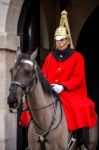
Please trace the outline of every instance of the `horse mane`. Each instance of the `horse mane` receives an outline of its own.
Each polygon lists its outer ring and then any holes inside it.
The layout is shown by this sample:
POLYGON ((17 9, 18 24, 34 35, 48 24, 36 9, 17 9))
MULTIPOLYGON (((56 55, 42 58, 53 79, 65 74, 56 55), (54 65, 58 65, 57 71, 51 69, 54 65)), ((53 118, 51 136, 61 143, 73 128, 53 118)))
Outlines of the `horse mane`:
MULTIPOLYGON (((40 81, 44 92, 48 94, 48 95, 52 95, 53 92, 50 84, 48 81, 44 76, 38 64, 36 62, 37 67, 37 70, 40 81)), ((18 57, 17 60, 16 65, 18 65, 22 59, 25 59, 30 60, 30 54, 21 53, 18 57)))
POLYGON ((46 78, 44 76, 38 64, 37 65, 37 70, 41 84, 44 91, 46 93, 49 95, 52 95, 53 91, 50 84, 46 78))

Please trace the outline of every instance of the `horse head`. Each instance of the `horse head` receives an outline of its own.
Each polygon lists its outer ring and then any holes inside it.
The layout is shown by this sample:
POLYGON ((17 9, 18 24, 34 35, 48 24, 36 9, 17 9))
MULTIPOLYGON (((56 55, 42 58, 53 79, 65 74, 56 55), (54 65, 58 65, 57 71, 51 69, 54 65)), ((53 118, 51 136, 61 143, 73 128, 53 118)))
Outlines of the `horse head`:
POLYGON ((11 83, 9 89, 9 94, 7 100, 7 104, 8 102, 9 107, 14 109, 18 108, 18 107, 21 102, 23 96, 28 90, 29 89, 31 88, 31 82, 32 84, 35 76, 36 61, 35 63, 35 61, 37 54, 37 50, 34 51, 31 55, 25 54, 23 54, 18 50, 16 54, 17 54, 16 60, 14 66, 10 69, 11 77, 11 83))

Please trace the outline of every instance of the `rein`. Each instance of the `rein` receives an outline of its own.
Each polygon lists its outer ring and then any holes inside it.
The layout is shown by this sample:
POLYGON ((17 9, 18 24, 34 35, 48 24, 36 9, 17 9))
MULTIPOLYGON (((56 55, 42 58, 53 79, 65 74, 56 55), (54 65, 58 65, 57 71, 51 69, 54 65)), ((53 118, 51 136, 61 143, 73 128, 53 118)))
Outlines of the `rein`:
POLYGON ((49 107, 57 102, 56 100, 55 102, 53 102, 50 104, 46 106, 40 108, 34 109, 30 109, 31 113, 33 111, 38 111, 49 107))
MULTIPOLYGON (((32 115, 32 119, 33 119, 33 121, 38 128, 39 129, 46 132, 50 129, 50 131, 55 130, 59 125, 62 119, 62 106, 61 103, 60 103, 60 109, 61 109, 61 116, 59 121, 58 124, 56 125, 56 127, 52 128, 52 126, 54 125, 56 119, 56 109, 57 109, 57 103, 58 101, 57 100, 50 105, 48 105, 46 108, 52 105, 52 104, 55 104, 55 106, 54 106, 54 112, 52 116, 51 124, 49 126, 48 129, 45 130, 45 129, 43 129, 37 125, 38 125, 34 119, 32 115)), ((42 108, 41 109, 44 109, 44 107, 42 108)), ((45 133, 41 134, 44 135, 45 133)), ((30 111, 31 111, 31 108, 30 111)), ((59 101, 60 102, 60 101, 59 101)), ((39 109, 40 110, 40 109, 39 109)), ((33 111, 33 110, 32 110, 33 111)))

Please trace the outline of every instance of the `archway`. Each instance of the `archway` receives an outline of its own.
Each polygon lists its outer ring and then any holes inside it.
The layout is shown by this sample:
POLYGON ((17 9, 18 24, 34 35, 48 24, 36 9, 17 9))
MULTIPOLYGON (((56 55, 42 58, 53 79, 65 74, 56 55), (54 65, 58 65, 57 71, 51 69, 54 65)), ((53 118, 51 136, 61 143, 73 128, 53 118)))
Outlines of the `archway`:
MULTIPOLYGON (((99 66, 98 68, 99 60, 99 29, 99 23, 98 19, 99 17, 99 7, 97 7, 91 14, 86 21, 80 33, 77 43, 76 49, 83 54, 85 60, 86 76, 87 85, 88 91, 88 96, 93 99, 96 105, 96 111, 99 116, 99 66)), ((98 144, 97 150, 99 149, 99 145, 98 144)))
POLYGON ((39 1, 29 0, 25 0, 22 7, 20 16, 18 24, 17 34, 20 36, 20 47, 22 52, 27 53, 31 53, 34 49, 35 51, 36 47, 40 45, 40 3, 39 1))

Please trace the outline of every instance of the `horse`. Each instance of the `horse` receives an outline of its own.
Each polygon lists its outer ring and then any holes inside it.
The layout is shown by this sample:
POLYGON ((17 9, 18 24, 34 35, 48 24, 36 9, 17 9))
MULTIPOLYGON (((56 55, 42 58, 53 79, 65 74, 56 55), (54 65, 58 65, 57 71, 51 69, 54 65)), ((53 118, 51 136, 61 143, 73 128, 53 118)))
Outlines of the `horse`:
MULTIPOLYGON (((78 148, 76 147, 75 146, 75 138, 72 138, 72 136, 70 136, 70 132, 68 131, 68 127, 61 101, 58 96, 54 93, 49 83, 42 73, 39 66, 36 61, 37 51, 34 51, 31 55, 27 54, 21 54, 21 52, 16 52, 18 53, 17 58, 13 67, 10 72, 11 72, 11 84, 9 90, 8 100, 7 102, 10 108, 15 109, 19 108, 20 105, 23 99, 23 97, 27 97, 29 102, 29 106, 32 117, 28 130, 28 137, 29 149, 32 150, 74 150, 78 148)), ((97 138, 97 126, 89 130, 89 150, 95 150, 97 138)), ((84 146, 81 150, 87 150, 84 146)))

